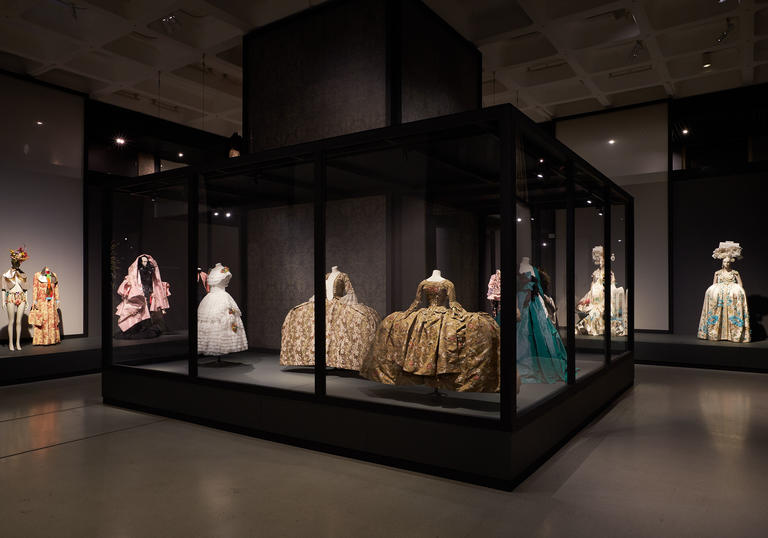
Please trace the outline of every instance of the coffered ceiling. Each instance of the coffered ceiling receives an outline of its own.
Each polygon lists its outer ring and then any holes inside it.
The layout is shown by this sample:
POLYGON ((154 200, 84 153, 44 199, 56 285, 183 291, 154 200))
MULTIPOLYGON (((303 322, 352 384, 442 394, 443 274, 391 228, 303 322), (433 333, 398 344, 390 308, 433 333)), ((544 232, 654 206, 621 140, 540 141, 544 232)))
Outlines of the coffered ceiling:
MULTIPOLYGON (((429 6, 484 52, 483 104, 513 103, 537 121, 668 97, 680 97, 768 81, 768 0, 425 0, 429 6)), ((322 0, 0 0, 0 67, 90 94, 92 98, 227 136, 241 128, 242 100, 241 37, 249 30, 318 4, 322 0)))

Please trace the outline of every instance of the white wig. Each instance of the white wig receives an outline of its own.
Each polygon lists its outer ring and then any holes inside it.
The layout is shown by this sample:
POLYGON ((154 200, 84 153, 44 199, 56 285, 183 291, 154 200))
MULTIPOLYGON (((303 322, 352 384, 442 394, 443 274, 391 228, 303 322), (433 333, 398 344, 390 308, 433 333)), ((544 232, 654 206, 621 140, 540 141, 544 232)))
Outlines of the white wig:
POLYGON ((719 246, 713 251, 712 257, 716 259, 720 259, 729 258, 733 260, 742 259, 742 248, 739 243, 731 241, 719 242, 719 246))
MULTIPOLYGON (((603 259, 604 253, 604 249, 602 245, 599 245, 592 248, 592 257, 595 264, 599 264, 601 259, 603 259)), ((615 254, 611 253, 611 261, 615 261, 615 254)))

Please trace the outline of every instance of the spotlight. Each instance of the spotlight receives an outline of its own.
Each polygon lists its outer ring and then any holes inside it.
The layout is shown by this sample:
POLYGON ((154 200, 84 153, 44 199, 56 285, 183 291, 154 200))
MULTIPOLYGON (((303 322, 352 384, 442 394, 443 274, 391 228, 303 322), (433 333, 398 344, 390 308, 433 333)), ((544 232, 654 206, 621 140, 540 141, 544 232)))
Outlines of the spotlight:
POLYGON ((544 241, 542 244, 543 247, 546 247, 547 245, 546 241, 545 243, 544 241))
POLYGON ((229 212, 228 211, 225 215, 226 218, 230 218, 231 217, 231 213, 229 212))
POLYGON ((538 173, 537 176, 539 178, 543 178, 543 175, 540 173, 538 173))
POLYGON ((43 126, 44 124, 44 122, 40 121, 36 121, 36 125, 39 126, 43 126))
POLYGON ((689 130, 687 128, 683 128, 685 129, 681 129, 683 130, 681 131, 683 135, 685 135, 689 134, 689 130))
POLYGON ((615 140, 613 139, 609 139, 608 142, 608 144, 612 145, 615 144, 615 140))
POLYGON ((712 67, 711 54, 712 53, 706 52, 702 54, 702 67, 703 69, 707 69, 712 67))
POLYGON ((532 217, 529 219, 533 222, 535 219, 532 217))
POLYGON ((539 163, 544 163, 544 159, 542 158, 540 158, 539 161, 539 163))
POLYGON ((219 212, 218 211, 214 211, 216 212, 213 212, 213 216, 219 216, 219 212))
POLYGON ((184 156, 185 155, 181 152, 179 152, 178 155, 179 158, 183 158, 184 156))
POLYGON ((603 216, 603 213, 602 212, 598 212, 599 217, 600 216, 603 216))
POLYGON ((124 138, 120 137, 116 137, 115 139, 115 143, 118 145, 123 145, 127 142, 126 141, 124 138))
POLYGON ((623 241, 620 239, 617 241, 620 243, 623 241))
POLYGON ((592 202, 591 200, 587 200, 587 204, 590 204, 591 206, 592 202))
POLYGON ((518 217, 517 220, 517 222, 522 222, 522 218, 518 217))

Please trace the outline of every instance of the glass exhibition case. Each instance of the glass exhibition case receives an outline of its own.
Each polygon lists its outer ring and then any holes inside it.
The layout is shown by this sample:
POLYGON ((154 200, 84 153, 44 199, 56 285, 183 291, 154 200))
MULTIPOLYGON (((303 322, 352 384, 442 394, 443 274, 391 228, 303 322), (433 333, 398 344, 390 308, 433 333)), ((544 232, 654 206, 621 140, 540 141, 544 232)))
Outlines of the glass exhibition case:
POLYGON ((103 292, 104 400, 237 427, 290 440, 459 472, 477 478, 511 480, 632 383, 632 197, 508 105, 406 124, 138 178, 116 179, 104 198, 103 292), (555 432, 528 444, 523 454, 493 448, 497 463, 458 463, 455 456, 466 443, 509 443, 502 436, 531 435, 530 427, 550 428, 555 419, 555 432), (426 454, 434 443, 445 453, 438 457, 426 454))

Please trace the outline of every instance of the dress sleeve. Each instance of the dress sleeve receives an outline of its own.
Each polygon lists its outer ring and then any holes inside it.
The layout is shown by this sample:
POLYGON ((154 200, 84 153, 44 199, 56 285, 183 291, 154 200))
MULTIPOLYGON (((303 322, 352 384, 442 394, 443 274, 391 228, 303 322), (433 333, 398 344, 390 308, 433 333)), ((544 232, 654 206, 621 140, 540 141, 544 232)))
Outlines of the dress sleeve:
POLYGON ((339 300, 344 304, 357 304, 358 302, 355 292, 350 280, 349 276, 345 273, 344 273, 338 277, 343 279, 344 287, 344 294, 339 300))
POLYGON ((59 284, 58 279, 56 275, 54 275, 55 282, 54 287, 54 300, 58 302, 60 299, 59 284))
POLYGON ((418 286, 414 301, 411 304, 405 312, 405 313, 409 313, 417 310, 422 301, 423 295, 423 289, 425 281, 421 281, 418 286))
POLYGON ((123 297, 127 297, 129 294, 131 287, 130 282, 128 276, 126 276, 123 281, 119 287, 117 291, 118 295, 122 296, 123 297))

